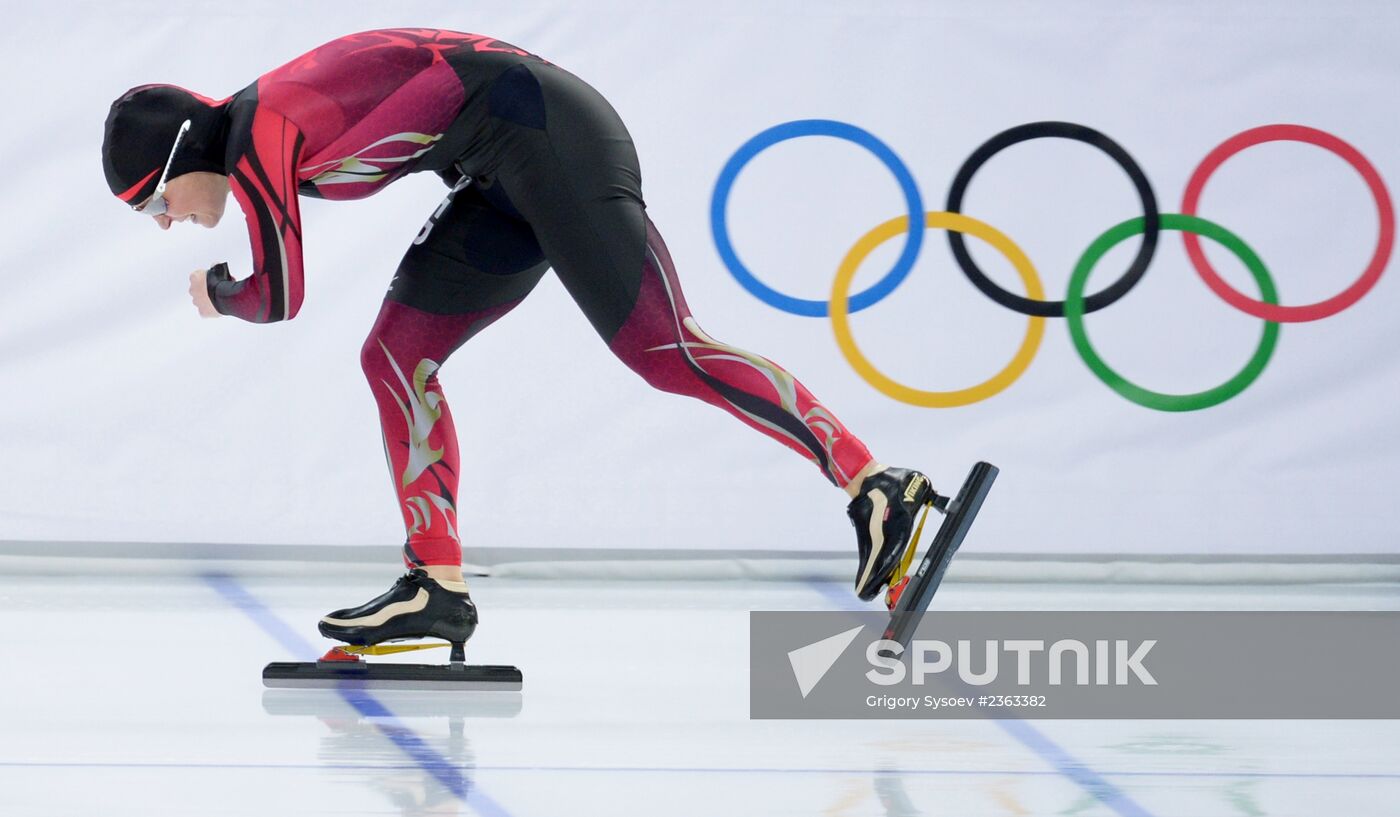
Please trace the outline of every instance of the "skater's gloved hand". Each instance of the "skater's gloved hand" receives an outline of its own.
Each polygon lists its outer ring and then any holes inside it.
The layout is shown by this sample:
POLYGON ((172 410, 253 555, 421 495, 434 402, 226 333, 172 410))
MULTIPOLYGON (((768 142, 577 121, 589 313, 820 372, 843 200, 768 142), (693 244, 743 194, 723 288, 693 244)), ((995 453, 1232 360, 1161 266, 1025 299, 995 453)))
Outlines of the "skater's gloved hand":
POLYGON ((223 280, 232 280, 226 264, 220 263, 208 270, 197 270, 190 275, 189 293, 193 303, 202 317, 211 318, 219 317, 220 313, 215 308, 208 294, 208 280, 211 276, 215 282, 223 280))

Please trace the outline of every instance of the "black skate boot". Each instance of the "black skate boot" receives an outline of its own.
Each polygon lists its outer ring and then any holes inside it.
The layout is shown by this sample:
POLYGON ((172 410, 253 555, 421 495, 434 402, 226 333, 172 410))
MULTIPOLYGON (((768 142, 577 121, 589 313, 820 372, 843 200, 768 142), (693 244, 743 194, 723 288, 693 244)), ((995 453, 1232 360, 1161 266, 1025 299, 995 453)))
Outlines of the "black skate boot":
POLYGON ((464 583, 452 582, 442 583, 428 576, 425 570, 415 569, 399 578, 387 592, 361 606, 335 611, 320 620, 319 629, 322 635, 354 645, 374 645, 386 641, 433 637, 444 639, 453 645, 455 654, 474 631, 478 622, 478 614, 464 583))
POLYGON ((928 477, 912 469, 887 468, 865 478, 856 497, 849 503, 847 513, 857 533, 860 564, 855 584, 855 590, 859 598, 866 601, 874 599, 881 589, 903 581, 913 558, 915 517, 927 504, 941 507, 947 502, 934 491, 928 477))
POLYGON ((503 665, 467 665, 464 646, 477 626, 478 616, 464 582, 438 581, 419 568, 399 578, 387 592, 361 606, 333 612, 320 620, 319 629, 324 636, 349 643, 332 648, 316 662, 272 662, 263 669, 263 683, 270 688, 392 689, 519 693, 524 679, 518 667, 503 665), (444 639, 451 645, 449 664, 363 661, 361 657, 403 653, 446 646, 436 642, 401 644, 382 643, 427 638, 444 639))

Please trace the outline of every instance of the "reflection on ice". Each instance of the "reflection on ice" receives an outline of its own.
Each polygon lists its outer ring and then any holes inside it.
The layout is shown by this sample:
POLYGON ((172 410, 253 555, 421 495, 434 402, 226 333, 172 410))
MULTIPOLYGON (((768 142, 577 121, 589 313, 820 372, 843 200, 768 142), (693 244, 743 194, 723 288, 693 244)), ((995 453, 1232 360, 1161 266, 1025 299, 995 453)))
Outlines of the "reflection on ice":
POLYGON ((473 778, 476 762, 467 726, 472 718, 513 718, 521 712, 522 702, 519 692, 457 692, 390 690, 268 689, 262 694, 262 710, 273 717, 303 717, 318 720, 322 727, 317 754, 326 774, 348 790, 366 785, 384 795, 402 817, 463 814, 476 795, 473 778))
POLYGON ((523 701, 521 692, 499 692, 387 690, 364 691, 321 689, 267 689, 262 694, 262 708, 268 715, 331 717, 342 716, 375 702, 389 713, 400 718, 426 718, 441 717, 472 718, 476 717, 503 718, 515 717, 522 711, 523 701))

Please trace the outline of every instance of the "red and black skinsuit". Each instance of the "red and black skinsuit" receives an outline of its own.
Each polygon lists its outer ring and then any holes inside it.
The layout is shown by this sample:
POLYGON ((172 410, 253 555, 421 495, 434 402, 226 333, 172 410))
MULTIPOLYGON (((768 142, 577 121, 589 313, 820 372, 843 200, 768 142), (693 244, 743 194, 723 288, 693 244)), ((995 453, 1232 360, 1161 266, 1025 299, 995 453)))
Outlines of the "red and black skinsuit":
POLYGON ((785 370, 769 360, 722 343, 703 332, 688 311, 667 249, 644 211, 637 156, 625 127, 611 106, 588 84, 530 53, 487 37, 430 28, 355 33, 326 44, 270 72, 222 104, 227 112, 227 172, 249 227, 255 272, 244 281, 210 278, 209 293, 219 312, 259 323, 294 318, 304 297, 298 194, 331 199, 365 198, 406 173, 428 170, 440 173, 452 190, 407 250, 362 352, 362 365, 380 410, 386 452, 408 533, 403 555, 410 566, 461 563, 456 510, 459 456, 452 419, 435 375, 456 348, 521 302, 551 267, 613 353, 657 389, 701 398, 814 461, 828 479, 842 488, 872 459, 865 446, 785 370))

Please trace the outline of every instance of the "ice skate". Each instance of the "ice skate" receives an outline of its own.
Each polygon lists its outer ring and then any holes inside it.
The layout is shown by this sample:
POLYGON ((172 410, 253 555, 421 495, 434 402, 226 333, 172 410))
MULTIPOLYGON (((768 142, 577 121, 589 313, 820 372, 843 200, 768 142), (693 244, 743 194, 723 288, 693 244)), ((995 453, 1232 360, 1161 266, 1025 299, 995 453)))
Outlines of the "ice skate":
POLYGON ((475 631, 479 616, 464 583, 436 580, 419 568, 401 576, 389 590, 361 606, 336 611, 322 618, 318 626, 323 636, 348 643, 333 648, 314 663, 273 662, 263 670, 264 684, 269 687, 313 687, 501 691, 520 691, 523 679, 517 667, 465 664, 465 643, 475 631), (448 664, 381 663, 364 661, 361 656, 380 656, 451 646, 448 664), (427 638, 442 639, 445 643, 393 643, 427 638))
MULTIPOLYGON (((971 470, 956 496, 951 499, 931 492, 925 500, 924 512, 899 561, 887 580, 886 603, 892 613, 884 638, 896 641, 907 647, 922 614, 928 607, 955 553, 965 538, 999 472, 995 466, 979 461, 971 470), (929 506, 946 514, 917 569, 911 574, 909 570, 914 557, 923 523, 929 506)), ((919 486, 906 475, 900 482, 906 492, 917 497, 919 486)), ((884 529, 889 530, 888 520, 884 529)))

